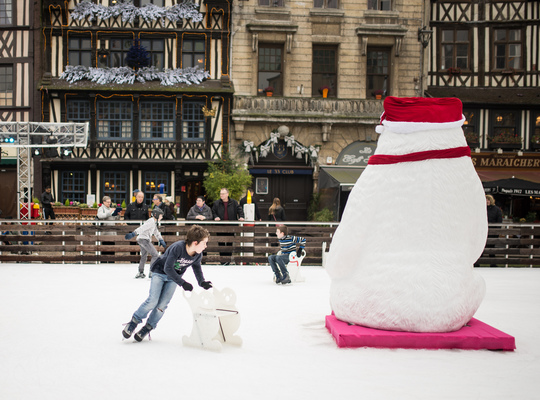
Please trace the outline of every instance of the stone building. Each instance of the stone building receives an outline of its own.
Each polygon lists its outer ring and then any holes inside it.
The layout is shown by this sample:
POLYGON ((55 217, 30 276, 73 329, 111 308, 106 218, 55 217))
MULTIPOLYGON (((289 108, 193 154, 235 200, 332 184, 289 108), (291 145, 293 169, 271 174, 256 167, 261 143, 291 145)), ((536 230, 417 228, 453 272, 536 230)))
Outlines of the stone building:
POLYGON ((240 155, 245 155, 256 184, 256 198, 264 216, 274 197, 280 198, 288 212, 288 220, 305 220, 312 193, 316 192, 320 168, 338 165, 344 168, 359 167, 358 176, 367 158, 359 155, 358 150, 371 152, 378 137, 374 129, 383 110, 381 99, 388 95, 399 96, 421 96, 424 88, 424 48, 419 39, 419 30, 427 24, 423 1, 367 0, 311 0, 306 2, 293 0, 251 0, 235 2, 233 7, 231 77, 235 87, 231 147, 238 148, 240 155), (352 154, 343 153, 348 146, 352 154))

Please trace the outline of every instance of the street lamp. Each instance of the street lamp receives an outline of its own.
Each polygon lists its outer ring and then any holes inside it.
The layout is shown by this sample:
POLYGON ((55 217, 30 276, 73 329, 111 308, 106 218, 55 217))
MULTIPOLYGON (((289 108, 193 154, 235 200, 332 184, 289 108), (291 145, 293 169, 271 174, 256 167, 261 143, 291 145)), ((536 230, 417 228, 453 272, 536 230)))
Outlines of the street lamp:
POLYGON ((433 31, 424 26, 425 27, 419 28, 418 29, 418 40, 422 45, 425 49, 427 47, 431 38, 433 31))

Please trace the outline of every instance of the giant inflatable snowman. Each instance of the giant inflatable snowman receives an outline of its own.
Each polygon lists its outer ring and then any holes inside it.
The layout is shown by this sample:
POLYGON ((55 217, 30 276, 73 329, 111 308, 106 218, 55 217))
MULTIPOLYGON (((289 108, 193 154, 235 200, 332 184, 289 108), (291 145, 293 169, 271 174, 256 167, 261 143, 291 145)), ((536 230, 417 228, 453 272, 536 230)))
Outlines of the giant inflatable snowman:
POLYGON ((342 219, 333 239, 326 264, 331 280, 330 300, 332 309, 338 319, 351 323, 378 329, 417 332, 448 332, 458 330, 468 322, 477 310, 485 294, 485 282, 473 269, 473 264, 483 251, 487 235, 487 220, 484 190, 471 161, 470 154, 461 126, 464 120, 461 101, 455 98, 405 98, 387 97, 384 103, 385 111, 377 130, 380 135, 376 151, 350 194, 342 219))

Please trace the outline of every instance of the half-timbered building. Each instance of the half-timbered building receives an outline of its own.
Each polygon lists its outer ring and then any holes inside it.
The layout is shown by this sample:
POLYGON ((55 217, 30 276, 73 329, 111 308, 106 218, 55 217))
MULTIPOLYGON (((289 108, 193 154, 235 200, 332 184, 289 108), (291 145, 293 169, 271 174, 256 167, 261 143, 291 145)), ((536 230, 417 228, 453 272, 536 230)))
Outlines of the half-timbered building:
MULTIPOLYGON (((540 62, 540 3, 535 1, 479 0, 435 0, 430 3, 430 24, 433 34, 429 49, 427 95, 437 97, 459 97, 464 105, 465 131, 479 175, 484 182, 513 177, 540 183, 540 160, 538 151, 540 147, 540 74, 538 69, 540 62)), ((523 217, 529 212, 540 212, 540 199, 528 195, 512 197, 499 196, 498 200, 508 216, 523 217)))
POLYGON ((180 204, 180 216, 185 215, 197 196, 203 192, 202 183, 208 161, 218 159, 224 146, 229 142, 229 122, 233 89, 229 77, 230 2, 222 0, 197 0, 193 3, 173 0, 136 0, 132 3, 101 0, 94 2, 43 0, 43 25, 42 32, 44 65, 40 88, 42 106, 41 121, 60 122, 89 122, 90 128, 88 147, 79 149, 59 148, 58 154, 43 155, 42 162, 42 184, 52 184, 60 201, 67 200, 85 202, 87 194, 94 194, 98 203, 104 194, 110 196, 115 203, 130 202, 135 188, 145 191, 147 203, 155 193, 162 192, 180 204), (129 62, 135 57, 145 69, 138 69, 129 62))
MULTIPOLYGON (((34 74, 34 38, 35 26, 34 19, 35 15, 33 2, 28 0, 0 0, 0 121, 15 122, 34 120, 39 113, 39 98, 36 94, 34 74)), ((8 216, 15 218, 19 217, 17 206, 17 168, 18 148, 4 146, 0 143, 0 202, 1 218, 8 216)))

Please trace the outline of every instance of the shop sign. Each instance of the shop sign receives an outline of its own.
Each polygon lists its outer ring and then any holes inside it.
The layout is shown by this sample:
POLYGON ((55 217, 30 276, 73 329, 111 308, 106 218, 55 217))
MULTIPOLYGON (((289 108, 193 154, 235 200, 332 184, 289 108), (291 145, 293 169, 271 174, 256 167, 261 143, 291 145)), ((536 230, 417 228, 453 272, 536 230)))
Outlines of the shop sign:
POLYGON ((357 141, 349 145, 341 152, 336 160, 335 165, 366 167, 370 156, 374 154, 376 147, 376 143, 369 143, 357 141))
POLYGON ((540 156, 536 155, 526 154, 526 152, 523 156, 519 156, 516 154, 477 154, 473 153, 471 156, 472 161, 475 168, 513 168, 511 169, 520 168, 540 168, 540 156))

